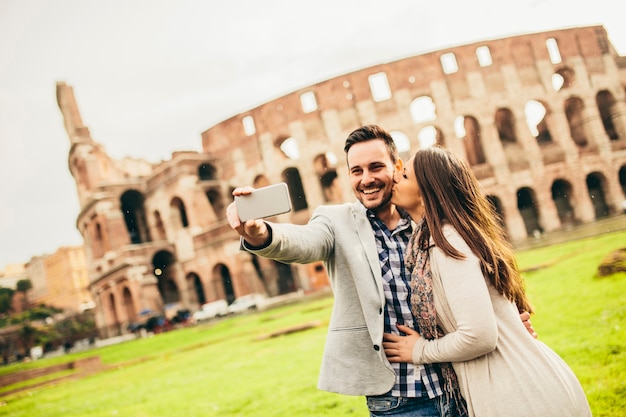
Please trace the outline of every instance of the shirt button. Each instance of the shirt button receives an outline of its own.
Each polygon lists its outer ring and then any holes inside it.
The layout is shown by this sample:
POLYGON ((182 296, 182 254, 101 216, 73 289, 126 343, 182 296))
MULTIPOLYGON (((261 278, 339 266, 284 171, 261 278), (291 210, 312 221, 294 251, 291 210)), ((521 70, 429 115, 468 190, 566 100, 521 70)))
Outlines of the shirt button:
POLYGON ((382 306, 379 310, 379 314, 383 314, 383 309, 382 306))
POLYGON ((379 351, 380 349, 379 345, 375 345, 373 346, 375 351, 379 351))

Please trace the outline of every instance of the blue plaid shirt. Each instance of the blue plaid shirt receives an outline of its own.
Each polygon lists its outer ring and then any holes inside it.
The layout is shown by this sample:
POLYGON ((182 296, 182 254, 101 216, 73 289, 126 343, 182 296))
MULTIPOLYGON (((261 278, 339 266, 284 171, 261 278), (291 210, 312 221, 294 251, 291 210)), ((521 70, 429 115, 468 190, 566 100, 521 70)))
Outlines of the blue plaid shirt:
MULTIPOLYGON (((390 231, 382 221, 376 217, 369 209, 366 212, 374 233, 382 270, 383 285, 386 301, 386 307, 384 317, 384 332, 399 334, 395 323, 403 324, 413 328, 417 328, 410 307, 410 275, 408 278, 404 258, 404 254, 413 231, 410 218, 405 212, 400 211, 402 218, 395 229, 390 231)), ((421 397, 424 389, 430 398, 442 395, 439 373, 439 365, 416 365, 405 363, 391 363, 396 373, 396 383, 388 395, 402 397, 421 397)))

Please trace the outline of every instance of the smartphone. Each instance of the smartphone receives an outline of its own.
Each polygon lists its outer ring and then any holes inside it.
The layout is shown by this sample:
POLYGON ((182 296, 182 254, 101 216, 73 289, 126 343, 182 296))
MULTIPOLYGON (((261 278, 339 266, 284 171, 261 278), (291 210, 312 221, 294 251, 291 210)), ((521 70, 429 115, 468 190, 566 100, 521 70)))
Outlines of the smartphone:
POLYGON ((275 216, 281 214, 291 211, 291 202, 287 185, 286 183, 279 183, 254 190, 251 194, 246 195, 236 196, 234 198, 240 220, 244 222, 251 219, 257 219, 275 216))

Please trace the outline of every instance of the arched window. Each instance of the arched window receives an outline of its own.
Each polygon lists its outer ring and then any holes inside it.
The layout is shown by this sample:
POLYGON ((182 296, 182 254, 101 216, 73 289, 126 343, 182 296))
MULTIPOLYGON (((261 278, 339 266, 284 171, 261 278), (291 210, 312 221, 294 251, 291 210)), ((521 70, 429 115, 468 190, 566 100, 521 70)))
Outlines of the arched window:
POLYGON ((315 157, 313 162, 316 174, 320 180, 320 184, 324 200, 327 203, 339 203, 343 202, 343 197, 341 187, 339 183, 337 170, 336 169, 337 158, 333 152, 327 152, 323 154, 319 154, 315 157))
POLYGON ((572 187, 570 183, 563 179, 558 179, 553 182, 551 189, 552 198, 556 207, 559 218, 562 225, 573 225, 575 222, 575 214, 571 199, 572 197, 572 187))
POLYGON ((121 202, 121 208, 131 243, 137 244, 151 241, 149 230, 147 226, 146 215, 144 205, 144 198, 143 194, 135 190, 129 190, 122 194, 120 198, 121 202))
POLYGON ((183 228, 187 228, 189 225, 185 206, 182 200, 178 197, 174 197, 171 201, 170 206, 173 216, 173 220, 177 217, 180 223, 183 228))
POLYGON ((574 70, 568 67, 562 67, 555 72, 552 77, 552 85, 554 90, 558 91, 569 88, 574 84, 575 80, 575 74, 574 70))
POLYGON ((517 139, 515 129, 515 121, 513 112, 507 108, 501 108, 496 111, 495 119, 495 123, 500 139, 504 144, 509 143, 516 143, 517 139))
POLYGON ((598 219, 607 217, 610 213, 609 207, 606 200, 606 195, 605 191, 607 186, 606 183, 606 179, 602 173, 598 172, 594 172, 587 175, 586 181, 588 192, 595 211, 595 218, 598 219))
POLYGON ((215 187, 207 190, 206 193, 207 198, 213 209, 218 219, 224 218, 226 214, 226 205, 223 197, 221 191, 221 187, 215 187))
POLYGON ((404 160, 404 161, 408 160, 411 156, 411 146, 410 141, 407 135, 400 131, 391 131, 390 134, 395 144, 399 154, 400 158, 404 160))
POLYGON ((422 96, 417 98, 411 102, 410 107, 410 112, 412 119, 415 123, 419 123, 431 121, 435 120, 437 118, 435 109, 436 109, 435 105, 431 97, 426 96, 422 96))
POLYGON ((571 136, 573 140, 579 147, 584 147, 589 143, 585 132, 584 119, 584 104, 581 98, 575 97, 568 98, 565 103, 565 113, 569 126, 571 136))
POLYGON ((435 126, 430 125, 421 129, 418 133, 418 138, 420 149, 428 148, 436 144, 440 146, 445 146, 443 134, 441 130, 435 126))
POLYGON ((472 116, 458 116, 455 120, 455 130, 457 138, 464 140, 464 145, 467 159, 470 165, 477 165, 486 163, 486 159, 481 140, 479 122, 472 116))
POLYGON ((615 107, 616 101, 612 93, 606 90, 602 90, 596 94, 596 101, 603 125, 605 131, 610 140, 618 140, 620 137, 617 127, 618 120, 615 107))
POLYGON ((283 179, 288 186, 290 196, 294 212, 308 208, 308 204, 306 198, 300 175, 298 169, 294 167, 290 167, 283 171, 283 179))
POLYGON ((161 240, 165 240, 166 238, 166 234, 164 225, 159 211, 154 211, 154 222, 157 235, 157 239, 161 240))
POLYGON ((288 158, 292 160, 300 160, 300 152, 298 144, 296 140, 291 137, 279 137, 275 142, 275 143, 283 154, 288 158))
POLYGON ((527 234, 530 236, 539 236, 544 232, 540 224, 538 212, 536 205, 536 197, 534 191, 530 188, 524 187, 517 190, 517 201, 518 209, 526 227, 527 234))
POLYGON ((199 179, 203 181, 210 180, 217 180, 217 171, 216 167, 212 164, 207 162, 201 164, 198 168, 198 175, 199 179))
POLYGON ((526 103, 525 110, 526 123, 531 133, 536 139, 538 144, 546 144, 552 142, 552 138, 548 129, 547 118, 547 110, 545 106, 542 102, 535 100, 531 100, 526 103))
POLYGON ((179 302, 181 298, 178 286, 176 282, 175 268, 172 268, 176 261, 174 255, 168 251, 163 250, 156 253, 152 259, 153 269, 153 273, 157 280, 157 286, 160 294, 165 305, 172 303, 179 302))

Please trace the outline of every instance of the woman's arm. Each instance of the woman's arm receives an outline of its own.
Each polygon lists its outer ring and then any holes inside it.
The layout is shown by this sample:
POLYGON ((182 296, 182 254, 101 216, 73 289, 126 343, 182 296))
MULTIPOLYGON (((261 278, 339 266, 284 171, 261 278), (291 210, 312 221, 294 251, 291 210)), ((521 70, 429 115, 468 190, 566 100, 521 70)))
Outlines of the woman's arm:
MULTIPOLYGON (((465 255, 465 259, 457 260, 446 256, 437 248, 431 249, 431 269, 439 273, 445 293, 445 300, 436 299, 437 305, 448 304, 452 317, 448 317, 453 322, 456 329, 438 339, 426 340, 407 328, 399 328, 409 336, 385 335, 384 348, 390 362, 434 363, 439 362, 453 362, 469 360, 485 354, 495 349, 498 334, 496 320, 488 288, 477 258, 471 252, 466 244, 455 231, 451 229, 445 234, 451 244, 465 255)), ((438 317, 442 313, 438 311, 438 317)))
POLYGON ((469 360, 485 354, 495 349, 498 335, 496 319, 487 284, 480 267, 479 261, 459 235, 455 232, 446 236, 451 244, 466 257, 460 260, 445 256, 443 252, 436 247, 431 250, 431 270, 438 271, 445 294, 445 299, 436 300, 440 304, 447 304, 452 316, 448 318, 453 322, 456 329, 450 332, 441 338, 430 341, 423 339, 417 341, 413 351, 413 362, 418 363, 451 362, 469 360))

